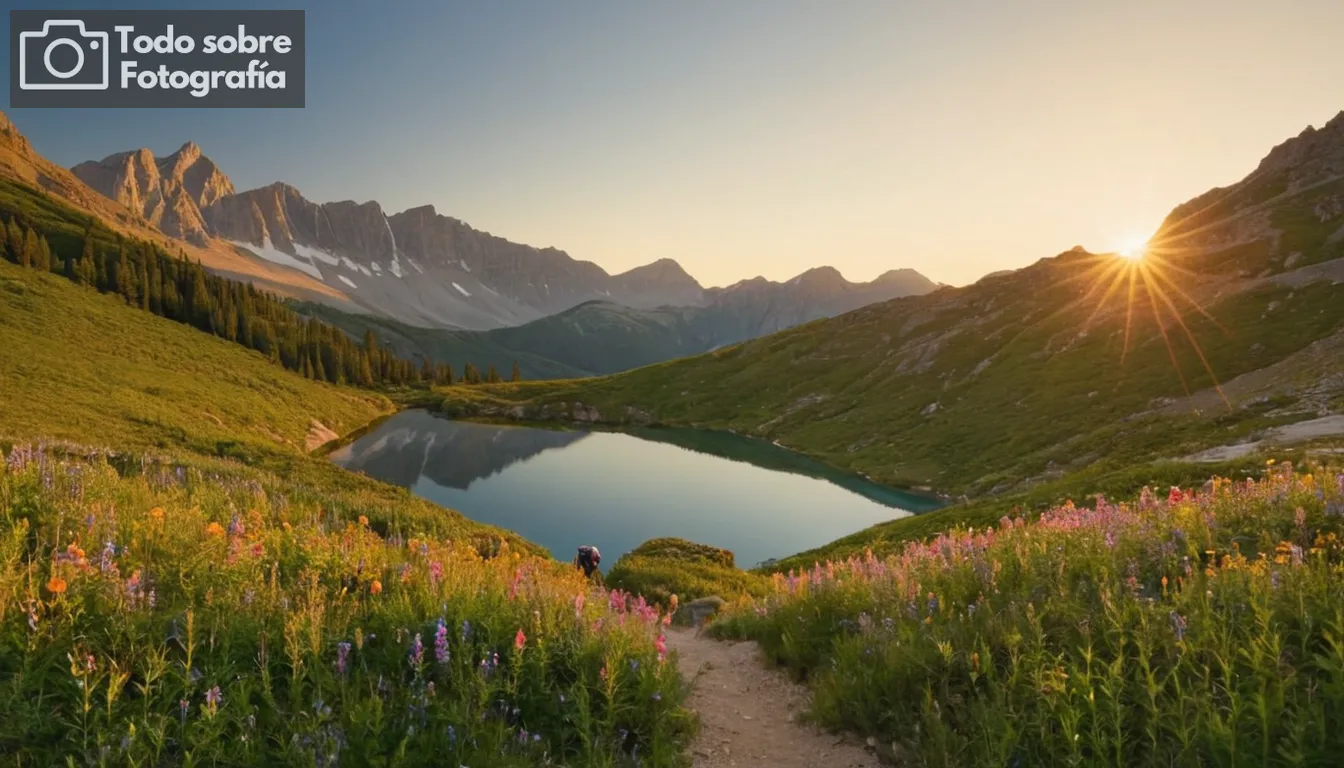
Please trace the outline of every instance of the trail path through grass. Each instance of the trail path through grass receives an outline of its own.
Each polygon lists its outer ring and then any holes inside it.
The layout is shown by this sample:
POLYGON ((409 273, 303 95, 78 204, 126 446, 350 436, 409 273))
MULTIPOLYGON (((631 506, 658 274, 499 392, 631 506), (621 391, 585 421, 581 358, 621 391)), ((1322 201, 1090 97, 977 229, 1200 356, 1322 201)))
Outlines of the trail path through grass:
POLYGON ((876 768, 880 761, 851 738, 830 734, 798 719, 808 702, 807 688, 789 681, 782 672, 767 669, 761 664, 759 648, 755 642, 720 642, 687 629, 667 632, 668 646, 678 652, 680 670, 694 686, 688 705, 700 714, 702 728, 691 749, 694 767, 701 768, 739 767, 806 768, 876 768))

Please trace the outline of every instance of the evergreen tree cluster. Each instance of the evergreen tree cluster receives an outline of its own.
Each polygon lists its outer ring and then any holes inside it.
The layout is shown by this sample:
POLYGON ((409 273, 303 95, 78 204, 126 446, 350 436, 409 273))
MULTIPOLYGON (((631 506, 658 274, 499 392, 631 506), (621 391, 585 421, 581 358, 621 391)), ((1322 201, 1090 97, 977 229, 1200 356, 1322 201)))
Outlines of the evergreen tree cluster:
MULTIPOLYGON (((44 235, 17 218, 1 219, 4 257, 21 266, 62 274, 72 281, 121 298, 129 305, 191 326, 258 351, 275 362, 310 379, 368 387, 428 384, 449 385, 457 381, 451 364, 424 359, 419 364, 399 356, 381 344, 370 329, 359 343, 337 327, 296 313, 279 298, 250 284, 209 274, 200 263, 187 260, 184 253, 172 257, 152 243, 86 230, 79 251, 55 252, 44 235)), ((484 379, 473 364, 466 363, 461 383, 500 382, 493 365, 484 379)), ((515 363, 513 381, 521 380, 515 363)))

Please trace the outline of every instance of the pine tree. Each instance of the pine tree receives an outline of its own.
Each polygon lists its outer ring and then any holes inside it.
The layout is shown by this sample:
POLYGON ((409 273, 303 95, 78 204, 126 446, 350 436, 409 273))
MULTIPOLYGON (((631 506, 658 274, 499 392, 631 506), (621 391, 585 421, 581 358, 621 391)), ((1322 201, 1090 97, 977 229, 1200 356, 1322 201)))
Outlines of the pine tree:
POLYGON ((24 249, 24 234, 15 219, 10 219, 6 227, 6 236, 11 260, 16 263, 20 263, 24 249))
POLYGON ((463 373, 463 383, 470 385, 480 384, 480 375, 478 370, 473 363, 468 362, 465 365, 463 373))
POLYGON ((487 382, 492 384, 501 382, 501 378, 494 365, 490 365, 488 368, 487 377, 487 382))
POLYGON ((115 287, 116 292, 129 304, 136 304, 135 273, 128 260, 127 254, 124 248, 120 252, 117 263, 115 287))
POLYGON ((51 248, 45 236, 40 236, 38 242, 38 254, 36 266, 40 269, 48 272, 53 271, 53 260, 51 248))
POLYGON ((522 379, 522 373, 518 362, 514 361, 510 380, 513 382, 520 382, 522 379))
POLYGON ((20 266, 27 267, 35 266, 38 250, 37 235, 31 227, 28 227, 25 233, 19 260, 20 266))
POLYGON ((358 383, 364 386, 371 386, 374 382, 369 355, 366 349, 360 354, 360 358, 358 376, 358 383))
POLYGON ((150 299, 151 289, 149 274, 145 267, 142 265, 139 270, 139 292, 140 306, 143 311, 151 311, 151 303, 150 299))

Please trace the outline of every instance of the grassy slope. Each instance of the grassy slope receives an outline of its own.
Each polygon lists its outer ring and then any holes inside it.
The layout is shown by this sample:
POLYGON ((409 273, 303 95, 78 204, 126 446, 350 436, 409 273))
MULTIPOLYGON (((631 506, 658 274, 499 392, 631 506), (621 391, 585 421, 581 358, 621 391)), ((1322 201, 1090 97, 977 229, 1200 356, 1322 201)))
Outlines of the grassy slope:
POLYGON ((434 360, 451 362, 459 373, 467 360, 484 370, 493 364, 505 377, 517 360, 526 379, 555 379, 608 374, 700 352, 713 346, 714 330, 695 322, 698 310, 686 306, 651 310, 635 309, 601 301, 592 301, 520 326, 481 331, 420 328, 384 318, 342 312, 321 304, 297 303, 296 310, 325 320, 360 338, 369 328, 402 356, 427 355, 434 360))
POLYGON ((589 371, 563 361, 561 357, 505 346, 493 337, 493 333, 416 327, 387 318, 343 312, 325 305, 310 303, 296 303, 294 309, 300 313, 318 318, 342 329, 356 338, 362 338, 366 330, 373 330, 383 344, 390 347, 403 357, 426 356, 437 362, 447 362, 453 366, 455 374, 460 375, 466 362, 472 362, 483 372, 493 365, 505 378, 510 374, 513 363, 517 360, 525 379, 551 379, 590 375, 589 371))
POLYGON ((62 278, 0 262, 0 417, 0 443, 52 439, 96 444, 122 452, 151 451, 211 472, 236 465, 220 457, 241 460, 262 478, 284 477, 294 491, 320 494, 324 507, 337 517, 368 516, 380 530, 424 531, 481 542, 503 536, 524 552, 533 546, 512 533, 485 526, 421 500, 400 489, 351 474, 302 451, 313 419, 338 432, 347 432, 392 408, 382 395, 313 382, 275 366, 256 353, 188 327, 122 305, 118 299, 76 286, 62 278))
MULTIPOLYGON (((1086 274, 1090 257, 1068 254, 1009 277, 925 297, 888 302, 717 352, 590 381, 533 383, 449 396, 469 411, 491 400, 536 404, 582 402, 619 421, 627 405, 649 412, 655 421, 732 429, 768 438, 884 482, 975 494, 1009 489, 1021 478, 1047 479, 1087 467, 1120 469, 1137 462, 1188 454, 1200 448, 1230 442, 1273 425, 1302 418, 1305 413, 1256 405, 1181 416, 1154 412, 1167 401, 1214 384, 1183 337, 1172 337, 1180 372, 1173 366, 1160 332, 1180 333, 1136 315, 1129 352, 1122 365, 1125 314, 1114 307, 1081 335, 1087 315, 1076 279, 1086 274)), ((1212 319, 1190 312, 1185 319, 1219 381, 1271 365, 1344 328, 1344 284, 1318 283, 1298 289, 1268 284, 1204 304, 1212 319)))
POLYGON ((221 440, 303 448, 313 419, 340 433, 353 429, 391 408, 384 397, 354 389, 323 386, 295 375, 230 342, 125 306, 119 298, 75 286, 63 278, 4 264, 0 266, 0 322, 6 342, 0 350, 0 378, 10 396, 0 402, 0 422, 10 434, 85 440, 92 436, 118 446, 151 446, 213 453, 221 440))

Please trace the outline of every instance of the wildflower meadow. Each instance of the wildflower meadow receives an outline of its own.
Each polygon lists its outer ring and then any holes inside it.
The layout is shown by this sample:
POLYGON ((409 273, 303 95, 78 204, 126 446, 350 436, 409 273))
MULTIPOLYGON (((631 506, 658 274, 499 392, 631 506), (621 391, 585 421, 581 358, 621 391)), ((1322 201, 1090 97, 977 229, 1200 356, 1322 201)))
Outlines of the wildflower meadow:
POLYGON ((0 752, 18 765, 424 765, 483 766, 680 764, 694 720, 683 707, 686 692, 661 636, 668 617, 638 597, 594 588, 571 568, 497 544, 483 556, 475 546, 329 514, 318 491, 298 492, 273 477, 146 459, 111 464, 105 456, 19 444, 0 458, 0 712, 0 752))
POLYGON ((1049 510, 1036 521, 1004 517, 995 528, 951 531, 888 558, 858 557, 776 576, 772 596, 742 603, 713 627, 719 635, 757 638, 771 656, 808 678, 815 695, 813 715, 825 724, 873 735, 897 762, 940 766, 1137 765, 1339 766, 1344 749, 1344 511, 1344 473, 1302 474, 1280 465, 1258 480, 1212 480, 1197 490, 1172 489, 1160 498, 1147 491, 1133 503, 1068 504, 1049 510))

